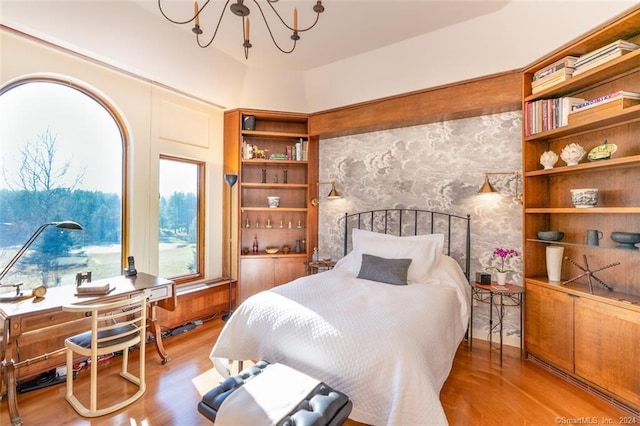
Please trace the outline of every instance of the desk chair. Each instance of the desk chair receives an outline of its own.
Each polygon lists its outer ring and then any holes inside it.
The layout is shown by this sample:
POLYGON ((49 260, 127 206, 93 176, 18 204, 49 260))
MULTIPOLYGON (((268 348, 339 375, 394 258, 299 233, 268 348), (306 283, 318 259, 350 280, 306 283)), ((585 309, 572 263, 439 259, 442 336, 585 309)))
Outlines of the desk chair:
POLYGON ((84 312, 91 317, 91 330, 65 339, 67 376, 66 389, 66 399, 79 414, 86 417, 96 417, 116 411, 132 403, 141 397, 146 389, 145 379, 146 301, 146 294, 142 292, 127 299, 106 303, 64 306, 63 310, 73 312, 84 312), (120 376, 138 386, 138 390, 132 396, 121 402, 102 408, 97 408, 97 396, 98 356, 113 353, 122 350, 122 367, 120 376), (73 375, 74 353, 90 358, 90 407, 86 408, 76 397, 73 392, 73 375), (139 373, 137 377, 128 372, 128 353, 130 348, 139 344, 140 349, 139 364, 139 373))

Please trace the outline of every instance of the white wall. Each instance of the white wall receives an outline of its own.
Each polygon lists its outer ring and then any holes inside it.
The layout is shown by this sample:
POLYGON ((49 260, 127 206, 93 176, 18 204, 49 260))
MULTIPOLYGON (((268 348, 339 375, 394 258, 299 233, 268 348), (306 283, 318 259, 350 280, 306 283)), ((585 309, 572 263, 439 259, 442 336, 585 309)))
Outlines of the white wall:
POLYGON ((499 11, 402 42, 305 72, 305 91, 308 102, 307 111, 314 112, 428 88, 487 75, 521 68, 583 34, 593 29, 637 3, 633 1, 547 0, 514 0, 499 11))
POLYGON ((222 199, 223 112, 218 108, 166 90, 153 84, 103 67, 6 31, 0 30, 0 87, 18 79, 30 76, 47 75, 65 76, 92 91, 100 94, 114 106, 124 121, 129 144, 129 242, 129 253, 135 255, 138 270, 154 274, 158 272, 158 155, 163 154, 205 161, 207 173, 206 178, 206 275, 209 279, 221 276, 222 224, 222 214, 220 206, 222 199), (187 117, 202 125, 187 127, 182 125, 185 121, 174 121, 168 128, 162 114, 167 112, 187 117))
POLYGON ((20 30, 182 91, 223 108, 244 107, 310 113, 418 90, 494 73, 521 68, 637 4, 630 0, 512 0, 498 11, 376 50, 306 71, 257 68, 251 61, 239 62, 212 46, 202 50, 194 44, 193 34, 149 11, 156 8, 154 0, 143 6, 129 1, 104 0, 86 1, 53 0, 47 1, 1 0, 0 22, 20 30))

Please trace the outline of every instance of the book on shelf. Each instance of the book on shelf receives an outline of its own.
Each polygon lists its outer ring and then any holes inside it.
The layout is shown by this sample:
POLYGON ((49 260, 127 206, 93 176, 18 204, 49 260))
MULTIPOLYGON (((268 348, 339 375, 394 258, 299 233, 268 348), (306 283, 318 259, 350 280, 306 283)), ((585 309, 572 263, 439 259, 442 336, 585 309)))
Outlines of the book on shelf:
POLYGON ((591 107, 575 111, 570 114, 568 118, 570 124, 580 124, 594 121, 611 115, 621 111, 626 108, 640 104, 640 98, 635 98, 619 97, 611 100, 592 105, 591 107))
POLYGON ((569 117, 576 105, 582 103, 586 100, 582 98, 572 97, 564 97, 560 98, 561 110, 562 111, 559 120, 559 127, 565 126, 569 124, 569 117))
POLYGON ((269 159, 274 160, 287 160, 288 158, 286 153, 273 153, 272 155, 271 153, 269 159))
POLYGON ((286 159, 296 161, 308 161, 308 143, 305 139, 301 139, 293 145, 286 146, 286 159))
POLYGON ((253 157, 253 145, 244 141, 242 143, 242 158, 245 159, 252 159, 253 157))
POLYGON ((539 79, 536 79, 531 82, 532 87, 536 87, 545 83, 563 76, 570 76, 574 74, 575 68, 570 67, 566 67, 558 70, 552 73, 550 73, 539 79))
POLYGON ((301 161, 302 159, 302 142, 297 142, 295 145, 295 155, 294 159, 297 161, 301 161))
POLYGON ((640 99, 640 93, 633 92, 627 91, 618 91, 611 93, 591 100, 585 101, 575 106, 573 110, 576 111, 582 110, 594 107, 599 104, 613 101, 622 98, 636 99, 640 99))
POLYGON ((554 78, 540 83, 534 87, 532 83, 532 89, 531 91, 533 95, 540 92, 565 81, 571 78, 573 76, 570 74, 563 74, 565 75, 560 75, 554 78))
POLYGON ((533 76, 533 81, 543 78, 548 75, 564 68, 575 68, 575 63, 579 58, 576 56, 567 56, 535 72, 533 76))
POLYGON ((579 68, 583 65, 605 55, 617 50, 624 50, 631 51, 639 48, 639 46, 633 43, 622 40, 618 40, 609 44, 580 56, 578 60, 575 63, 575 67, 579 68))
POLYGON ((584 63, 577 67, 573 74, 574 75, 579 75, 589 70, 608 62, 632 51, 632 50, 621 49, 617 49, 588 62, 584 63))
POLYGON ((76 287, 76 295, 79 296, 86 295, 84 296, 101 295, 107 294, 116 288, 109 283, 100 282, 102 283, 84 283, 76 287))
POLYGON ((573 97, 562 97, 564 98, 543 99, 526 102, 523 113, 524 117, 525 135, 528 136, 538 133, 551 130, 568 124, 568 117, 574 105, 585 101, 584 99, 573 97))

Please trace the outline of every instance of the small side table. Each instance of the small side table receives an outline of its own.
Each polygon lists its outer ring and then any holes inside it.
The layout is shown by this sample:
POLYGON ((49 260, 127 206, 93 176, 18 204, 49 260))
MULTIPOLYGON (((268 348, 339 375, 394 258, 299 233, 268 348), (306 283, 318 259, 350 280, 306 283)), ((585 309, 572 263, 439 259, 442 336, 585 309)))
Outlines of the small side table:
POLYGON ((307 275, 315 274, 321 272, 332 269, 336 262, 330 260, 328 261, 312 261, 307 263, 307 275))
POLYGON ((523 317, 522 306, 523 308, 524 289, 523 287, 507 284, 501 286, 494 282, 490 284, 481 284, 477 282, 473 282, 471 292, 470 320, 469 333, 469 347, 472 348, 473 328, 473 304, 474 300, 485 302, 487 299, 482 297, 482 293, 489 292, 490 316, 489 324, 490 328, 489 339, 490 346, 492 343, 492 333, 495 325, 499 326, 500 340, 500 364, 502 367, 503 351, 503 328, 504 306, 516 306, 520 307, 520 328, 521 332, 520 345, 520 351, 521 357, 523 352, 523 335, 522 331, 523 317), (494 326, 493 319, 493 309, 496 296, 499 296, 499 310, 498 321, 494 326), (505 298, 507 302, 505 305, 505 298))

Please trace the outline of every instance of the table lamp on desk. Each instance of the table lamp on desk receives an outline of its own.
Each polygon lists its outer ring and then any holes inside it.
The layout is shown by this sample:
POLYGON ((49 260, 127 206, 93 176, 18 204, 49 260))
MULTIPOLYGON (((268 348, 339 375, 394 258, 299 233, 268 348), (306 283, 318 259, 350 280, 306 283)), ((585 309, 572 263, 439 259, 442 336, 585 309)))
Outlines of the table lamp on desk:
MULTIPOLYGON (((8 286, 16 288, 16 294, 13 296, 0 297, 0 301, 14 301, 24 297, 31 297, 29 296, 24 296, 20 289, 22 283, 16 284, 2 284, 2 280, 9 271, 22 256, 44 230, 49 226, 54 226, 61 229, 78 230, 83 230, 82 226, 76 222, 72 221, 63 221, 59 222, 52 222, 46 223, 40 226, 20 249, 3 269, 0 273, 0 287, 6 287, 8 286)), ((33 291, 33 296, 42 297, 46 294, 46 287, 42 286, 38 286, 33 291)))

